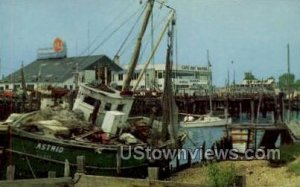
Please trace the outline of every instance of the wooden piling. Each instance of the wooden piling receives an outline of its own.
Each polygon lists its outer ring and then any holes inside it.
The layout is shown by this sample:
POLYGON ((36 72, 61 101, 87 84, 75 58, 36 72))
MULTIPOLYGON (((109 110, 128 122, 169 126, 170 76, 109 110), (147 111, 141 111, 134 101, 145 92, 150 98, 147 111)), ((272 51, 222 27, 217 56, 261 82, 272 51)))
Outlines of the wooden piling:
POLYGON ((179 160, 180 155, 178 154, 180 154, 180 150, 178 148, 177 152, 176 161, 176 169, 177 171, 180 167, 180 158, 179 160))
POLYGON ((148 179, 151 180, 158 180, 159 178, 159 168, 157 167, 148 167, 148 179))
POLYGON ((241 124, 242 121, 242 102, 239 102, 239 120, 241 124))
POLYGON ((77 173, 85 173, 85 168, 84 170, 85 166, 85 156, 77 156, 77 173))
POLYGON ((70 165, 68 159, 65 160, 64 171, 64 177, 69 177, 70 175, 70 165))
POLYGON ((117 174, 120 174, 121 172, 121 160, 122 162, 121 157, 121 149, 119 146, 116 154, 116 162, 117 160, 116 164, 117 174))
POLYGON ((7 180, 14 180, 15 170, 15 166, 14 165, 10 165, 7 167, 7 171, 6 174, 7 180))
POLYGON ((275 122, 275 116, 274 118, 275 115, 273 110, 271 113, 271 120, 273 125, 275 122))
POLYGON ((255 113, 254 109, 255 111, 254 106, 254 100, 252 100, 250 101, 251 113, 251 123, 254 123, 255 117, 255 113))
POLYGON ((48 178, 56 178, 56 171, 48 171, 48 178))
POLYGON ((206 148, 205 150, 206 142, 204 141, 201 148, 202 152, 201 151, 202 155, 201 154, 202 158, 201 162, 203 162, 205 164, 207 161, 205 156, 205 152, 206 148))

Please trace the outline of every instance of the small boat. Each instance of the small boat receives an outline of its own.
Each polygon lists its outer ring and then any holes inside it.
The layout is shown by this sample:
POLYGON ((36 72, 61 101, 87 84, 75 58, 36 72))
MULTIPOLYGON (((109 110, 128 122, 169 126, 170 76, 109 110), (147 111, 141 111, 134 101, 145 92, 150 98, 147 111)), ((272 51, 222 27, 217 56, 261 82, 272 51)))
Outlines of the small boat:
POLYGON ((213 116, 208 114, 209 115, 189 115, 185 116, 183 121, 181 123, 180 121, 180 126, 183 127, 187 128, 192 127, 207 127, 220 126, 224 126, 232 123, 232 119, 230 117, 226 119, 227 118, 222 118, 217 116, 213 116))
MULTIPOLYGON (((210 111, 208 114, 204 115, 200 115, 184 114, 185 116, 183 120, 183 121, 180 122, 180 126, 189 128, 190 127, 207 127, 220 126, 224 126, 232 123, 232 119, 226 114, 225 115, 226 117, 215 116, 213 115, 212 98, 212 75, 209 76, 211 76, 209 82, 209 106, 210 111)), ((211 64, 209 57, 209 51, 207 50, 208 69, 212 69, 211 64)))

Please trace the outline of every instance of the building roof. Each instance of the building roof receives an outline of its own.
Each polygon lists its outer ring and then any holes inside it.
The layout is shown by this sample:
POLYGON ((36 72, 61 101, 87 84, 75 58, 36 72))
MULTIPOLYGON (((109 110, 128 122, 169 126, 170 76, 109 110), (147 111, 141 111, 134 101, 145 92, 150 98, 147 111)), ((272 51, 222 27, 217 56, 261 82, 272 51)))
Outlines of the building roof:
MULTIPOLYGON (((39 73, 40 75, 39 81, 44 82, 63 82, 72 77, 76 69, 78 63, 78 71, 89 70, 94 70, 98 68, 106 66, 113 71, 122 71, 121 67, 113 62, 110 58, 105 55, 96 55, 94 56, 89 56, 75 57, 55 59, 51 59, 37 60, 29 64, 24 67, 24 74, 26 82, 37 82, 38 78, 39 73)), ((21 68, 15 72, 5 77, 1 82, 21 82, 21 68)))

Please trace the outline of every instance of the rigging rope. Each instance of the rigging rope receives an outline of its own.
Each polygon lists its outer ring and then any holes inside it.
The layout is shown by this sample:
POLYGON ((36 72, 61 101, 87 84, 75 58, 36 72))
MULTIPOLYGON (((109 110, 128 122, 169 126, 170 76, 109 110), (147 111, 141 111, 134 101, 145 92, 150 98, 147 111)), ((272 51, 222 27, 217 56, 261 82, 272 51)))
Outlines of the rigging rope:
MULTIPOLYGON (((165 17, 160 20, 160 21, 155 24, 157 25, 154 25, 154 31, 156 30, 155 28, 159 27, 163 22, 164 21, 167 19, 168 15, 165 16, 165 17)), ((150 34, 148 33, 144 38, 145 42, 142 43, 146 43, 147 46, 148 44, 148 43, 151 38, 150 34)), ((124 49, 124 50, 120 52, 120 56, 124 54, 129 48, 128 44, 124 49)), ((135 40, 137 39, 135 38, 134 38, 129 42, 131 43, 135 40)), ((143 55, 143 51, 145 50, 143 47, 141 55, 142 53, 143 55)), ((143 56, 142 54, 141 56, 143 56)))
POLYGON ((131 5, 131 3, 130 3, 121 11, 120 12, 114 19, 112 19, 110 23, 105 26, 103 30, 99 33, 91 43, 91 44, 86 47, 85 50, 83 50, 79 56, 81 56, 87 52, 88 52, 91 47, 103 33, 104 33, 117 21, 120 16, 121 18, 121 15, 125 13, 130 9, 128 9, 131 5))
MULTIPOLYGON (((151 40, 150 40, 151 38, 151 34, 148 34, 145 38, 146 42, 143 42, 146 44, 143 48, 140 56, 138 60, 139 62, 143 60, 142 59, 147 48, 151 40)), ((160 20, 160 21, 157 26, 158 28, 163 22, 164 21, 167 19, 168 15, 167 13, 167 17, 166 15, 165 19, 160 20)))
POLYGON ((126 42, 127 42, 130 35, 132 34, 133 30, 142 16, 142 15, 144 12, 146 8, 146 6, 144 6, 144 8, 140 15, 138 17, 133 25, 130 30, 126 37, 122 43, 116 54, 116 56, 118 55, 124 46, 126 42))
MULTIPOLYGON (((141 8, 137 10, 137 11, 132 14, 122 22, 120 26, 118 27, 109 35, 103 40, 102 40, 100 44, 86 56, 81 60, 78 63, 77 61, 78 65, 84 62, 85 60, 86 62, 87 57, 89 57, 98 49, 109 39, 121 28, 128 22, 142 9, 144 9, 142 6, 141 8)), ((67 74, 71 72, 70 71, 74 71, 71 69, 70 68, 68 72, 67 70, 62 76, 63 77, 67 75, 67 74)), ((58 83, 58 82, 53 85, 55 86, 60 83, 58 83)), ((89 49, 88 47, 87 50, 89 49)))
POLYGON ((119 27, 118 27, 109 35, 103 40, 102 41, 92 52, 89 52, 91 53, 87 56, 90 56, 92 54, 98 49, 109 39, 118 31, 119 31, 119 29, 123 27, 125 24, 129 22, 131 18, 137 14, 140 10, 139 8, 138 11, 134 12, 131 16, 130 14, 130 18, 123 21, 119 27))

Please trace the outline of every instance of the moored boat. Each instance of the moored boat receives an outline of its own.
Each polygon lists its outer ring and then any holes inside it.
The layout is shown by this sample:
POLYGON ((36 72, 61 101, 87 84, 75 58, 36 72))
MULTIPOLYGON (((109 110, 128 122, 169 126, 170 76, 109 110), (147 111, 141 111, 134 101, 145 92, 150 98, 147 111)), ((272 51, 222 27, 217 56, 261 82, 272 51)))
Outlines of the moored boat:
POLYGON ((194 127, 209 127, 220 126, 224 126, 232 123, 232 118, 230 117, 226 118, 222 118, 217 116, 205 115, 191 116, 193 115, 189 115, 185 116, 183 121, 181 123, 180 121, 180 126, 185 128, 194 127))

